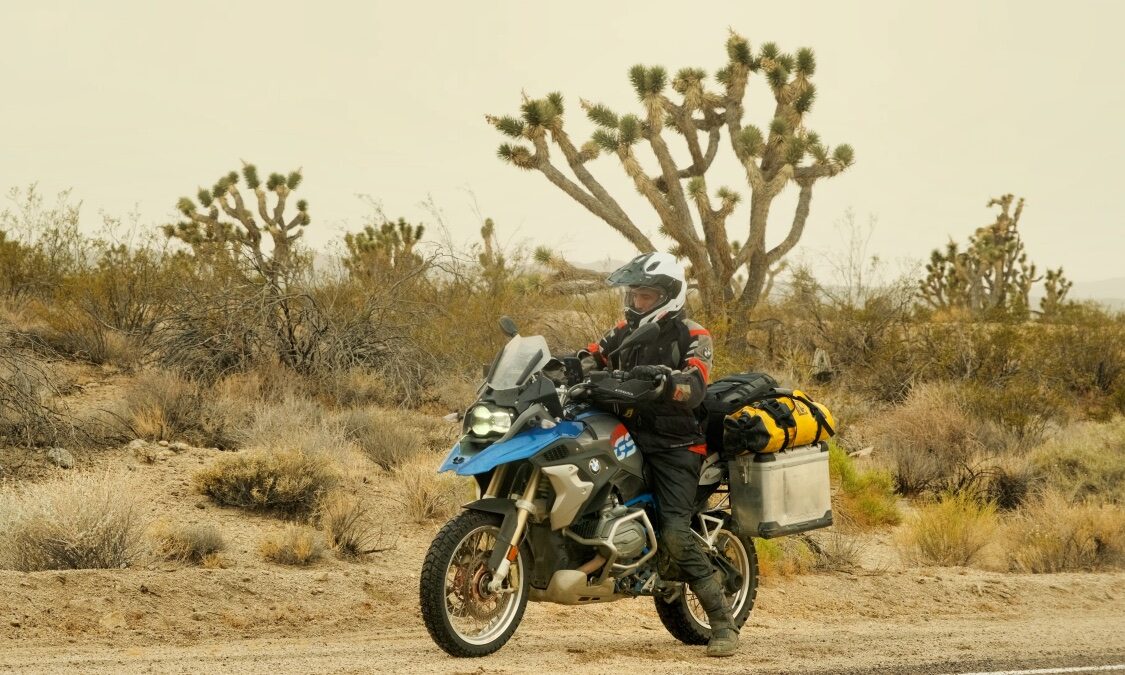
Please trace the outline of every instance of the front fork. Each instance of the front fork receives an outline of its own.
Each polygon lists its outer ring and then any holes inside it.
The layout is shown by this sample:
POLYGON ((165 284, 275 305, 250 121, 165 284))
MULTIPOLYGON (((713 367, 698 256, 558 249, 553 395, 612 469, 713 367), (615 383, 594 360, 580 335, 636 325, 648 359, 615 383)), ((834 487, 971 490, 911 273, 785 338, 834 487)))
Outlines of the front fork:
MULTIPOLYGON (((523 494, 515 503, 514 526, 508 536, 504 537, 506 527, 502 526, 501 535, 498 539, 496 548, 493 552, 489 567, 495 571, 488 585, 488 590, 493 593, 499 592, 513 562, 519 554, 519 546, 525 531, 528 519, 535 509, 534 500, 539 482, 540 468, 534 465, 523 494), (505 541, 509 544, 507 548, 502 547, 505 541)), ((494 478, 487 490, 491 491, 499 484, 494 478)))

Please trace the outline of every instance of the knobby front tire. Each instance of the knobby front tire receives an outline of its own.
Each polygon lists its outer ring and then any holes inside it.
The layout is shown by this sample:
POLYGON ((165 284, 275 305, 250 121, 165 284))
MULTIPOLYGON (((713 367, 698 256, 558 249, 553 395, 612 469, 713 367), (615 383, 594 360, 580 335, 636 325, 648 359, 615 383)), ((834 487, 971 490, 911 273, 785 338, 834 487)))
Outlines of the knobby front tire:
POLYGON ((523 548, 512 563, 503 587, 498 593, 489 593, 487 586, 492 577, 487 568, 487 562, 495 546, 502 519, 500 515, 467 510, 452 519, 438 532, 427 553, 420 578, 420 603, 423 619, 430 636, 442 650, 455 657, 482 657, 499 650, 511 637, 522 619, 528 599, 528 585, 523 548))

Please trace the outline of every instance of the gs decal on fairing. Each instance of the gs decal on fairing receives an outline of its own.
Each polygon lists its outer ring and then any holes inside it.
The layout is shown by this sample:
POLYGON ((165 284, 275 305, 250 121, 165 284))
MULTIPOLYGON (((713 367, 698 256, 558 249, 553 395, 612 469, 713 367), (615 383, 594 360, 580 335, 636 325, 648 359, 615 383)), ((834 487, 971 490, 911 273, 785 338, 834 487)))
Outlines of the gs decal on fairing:
POLYGON ((637 449, 634 441, 623 424, 619 424, 610 435, 611 444, 613 448, 615 455, 620 461, 634 454, 637 449))

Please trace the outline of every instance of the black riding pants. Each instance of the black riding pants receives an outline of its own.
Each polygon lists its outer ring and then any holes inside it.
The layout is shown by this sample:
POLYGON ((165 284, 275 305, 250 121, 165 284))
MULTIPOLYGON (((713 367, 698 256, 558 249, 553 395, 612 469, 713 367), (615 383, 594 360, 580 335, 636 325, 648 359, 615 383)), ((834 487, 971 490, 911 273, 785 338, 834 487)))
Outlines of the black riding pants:
POLYGON ((657 561, 662 580, 692 582, 714 574, 714 568, 707 556, 702 545, 690 530, 700 474, 704 458, 696 453, 680 448, 644 454, 646 480, 655 498, 660 524, 659 549, 665 554, 657 561))

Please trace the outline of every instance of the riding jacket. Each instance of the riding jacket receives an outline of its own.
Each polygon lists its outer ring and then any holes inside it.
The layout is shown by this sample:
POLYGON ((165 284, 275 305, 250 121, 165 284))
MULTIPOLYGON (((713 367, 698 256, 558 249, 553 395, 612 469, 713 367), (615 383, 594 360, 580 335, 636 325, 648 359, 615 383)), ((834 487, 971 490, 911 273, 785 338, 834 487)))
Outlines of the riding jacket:
POLYGON ((665 366, 671 370, 658 400, 632 407, 619 406, 617 412, 643 452, 654 453, 683 450, 706 455, 704 436, 693 410, 702 402, 709 378, 713 355, 712 340, 708 331, 697 323, 677 315, 659 320, 660 331, 656 339, 646 344, 629 347, 607 359, 605 355, 613 352, 634 329, 623 319, 596 343, 591 343, 587 348, 591 356, 603 367, 624 371, 642 365, 665 366))

